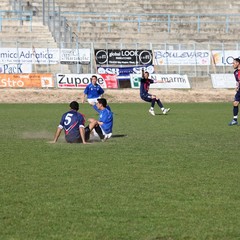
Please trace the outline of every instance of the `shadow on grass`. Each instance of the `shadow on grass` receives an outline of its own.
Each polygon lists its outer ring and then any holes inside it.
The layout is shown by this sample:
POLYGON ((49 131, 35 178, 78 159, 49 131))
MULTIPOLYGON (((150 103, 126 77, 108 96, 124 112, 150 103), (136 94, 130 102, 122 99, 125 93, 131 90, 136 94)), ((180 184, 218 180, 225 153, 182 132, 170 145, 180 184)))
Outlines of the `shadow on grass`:
POLYGON ((116 138, 123 137, 127 137, 129 135, 123 134, 114 134, 116 135, 112 135, 111 138, 116 138))

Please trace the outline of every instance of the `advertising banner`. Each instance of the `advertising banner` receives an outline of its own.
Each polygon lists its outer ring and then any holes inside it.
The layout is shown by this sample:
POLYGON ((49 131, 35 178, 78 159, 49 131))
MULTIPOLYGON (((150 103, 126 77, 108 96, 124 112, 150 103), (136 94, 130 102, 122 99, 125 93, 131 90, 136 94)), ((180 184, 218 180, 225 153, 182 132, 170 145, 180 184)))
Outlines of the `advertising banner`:
POLYGON ((211 61, 210 62, 211 56, 210 51, 206 50, 158 50, 154 50, 154 60, 153 64, 156 65, 210 65, 211 61))
POLYGON ((44 74, 33 73, 29 74, 0 74, 0 87, 5 88, 43 88, 54 87, 54 84, 52 74, 48 73, 44 74))
POLYGON ((123 50, 115 49, 95 49, 95 54, 96 64, 101 65, 148 65, 152 64, 152 51, 150 50, 146 50, 126 49, 121 49, 123 50))
POLYGON ((90 49, 61 49, 60 52, 60 62, 63 64, 78 64, 76 63, 83 64, 89 64, 90 62, 90 49))
POLYGON ((19 63, 17 64, 0 64, 0 73, 10 73, 8 74, 15 73, 13 74, 20 73, 31 73, 32 71, 32 65, 30 64, 23 64, 19 63))
POLYGON ((118 81, 125 80, 130 80, 130 74, 141 74, 142 70, 143 67, 144 69, 144 71, 148 71, 150 75, 151 74, 154 73, 154 66, 152 65, 148 65, 150 66, 143 66, 125 67, 98 67, 97 70, 99 74, 116 74, 117 76, 118 81))
MULTIPOLYGON (((169 89, 188 89, 190 88, 190 84, 187 75, 171 74, 152 74, 148 76, 150 77, 149 78, 160 82, 156 83, 150 84, 150 88, 169 89)), ((133 88, 140 88, 141 75, 137 74, 131 74, 131 78, 130 80, 132 89, 133 88)))
POLYGON ((235 78, 233 74, 211 74, 211 77, 213 88, 228 88, 226 89, 231 88, 229 89, 233 88, 233 90, 236 86, 236 82, 235 78))
MULTIPOLYGON (((56 79, 57 77, 57 87, 60 88, 85 88, 91 81, 92 74, 57 74, 56 79)), ((96 74, 97 78, 97 83, 103 88, 118 88, 118 83, 117 78, 115 74, 96 74)))
POLYGON ((212 52, 213 64, 215 64, 217 66, 224 66, 228 65, 228 66, 232 65, 234 57, 235 58, 236 58, 240 57, 240 51, 232 51, 224 50, 226 51, 218 50, 220 51, 215 50, 213 51, 212 52))

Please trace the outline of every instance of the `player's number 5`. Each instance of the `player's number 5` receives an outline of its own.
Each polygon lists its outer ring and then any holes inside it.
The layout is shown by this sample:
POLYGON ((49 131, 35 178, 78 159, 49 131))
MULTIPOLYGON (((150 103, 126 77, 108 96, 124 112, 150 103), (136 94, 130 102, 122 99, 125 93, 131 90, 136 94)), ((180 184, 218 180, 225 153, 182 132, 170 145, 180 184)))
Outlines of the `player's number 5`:
POLYGON ((68 113, 65 118, 64 124, 67 125, 69 125, 71 121, 71 118, 73 114, 68 113))

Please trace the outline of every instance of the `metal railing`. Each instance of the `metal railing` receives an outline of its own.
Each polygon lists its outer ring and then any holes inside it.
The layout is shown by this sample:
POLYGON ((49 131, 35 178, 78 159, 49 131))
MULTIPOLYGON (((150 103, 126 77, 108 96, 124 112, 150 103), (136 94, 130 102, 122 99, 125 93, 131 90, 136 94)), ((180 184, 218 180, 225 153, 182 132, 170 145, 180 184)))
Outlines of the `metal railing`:
POLYGON ((157 25, 167 32, 169 33, 178 28, 182 26, 193 26, 193 29, 198 33, 204 30, 208 26, 214 24, 216 30, 221 26, 226 34, 233 28, 236 29, 236 25, 240 23, 240 14, 149 14, 141 14, 119 13, 108 13, 86 12, 62 12, 61 14, 67 18, 68 22, 77 23, 77 28, 79 33, 81 30, 81 26, 85 23, 106 23, 108 27, 108 32, 111 32, 114 24, 121 23, 131 23, 137 27, 137 31, 141 32, 142 27, 146 24, 153 24, 157 25))
POLYGON ((15 11, 17 10, 9 11, 4 11, 0 10, 0 32, 2 31, 3 27, 6 23, 7 22, 17 22, 15 21, 19 22, 19 25, 23 25, 23 23, 27 23, 27 24, 29 27, 29 31, 32 31, 32 12, 30 11, 15 11))

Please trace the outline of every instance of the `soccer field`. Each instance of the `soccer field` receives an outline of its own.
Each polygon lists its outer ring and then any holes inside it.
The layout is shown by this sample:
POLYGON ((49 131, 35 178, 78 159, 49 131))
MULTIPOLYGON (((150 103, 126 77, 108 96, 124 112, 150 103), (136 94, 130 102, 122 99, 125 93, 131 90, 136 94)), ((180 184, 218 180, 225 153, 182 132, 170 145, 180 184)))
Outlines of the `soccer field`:
MULTIPOLYGON (((58 143, 49 145, 48 141, 52 140, 62 114, 69 109, 67 104, 0 104, 1 149, 0 188, 0 240, 62 239, 85 240, 159 240, 194 239, 199 240, 212 239, 221 240, 240 239, 240 177, 239 140, 240 126, 227 126, 232 117, 232 103, 207 103, 165 104, 172 109, 168 115, 163 115, 155 108, 157 116, 151 116, 148 112, 149 105, 145 103, 111 104, 114 115, 113 137, 106 142, 97 142, 87 145, 65 143, 62 133, 58 143)), ((88 104, 80 105, 80 111, 88 117, 98 117, 88 104)))

